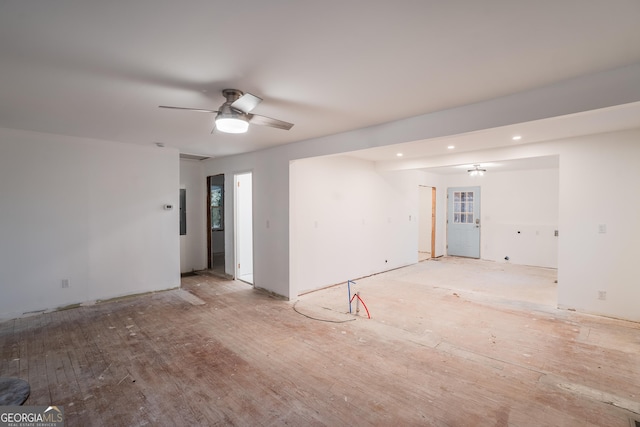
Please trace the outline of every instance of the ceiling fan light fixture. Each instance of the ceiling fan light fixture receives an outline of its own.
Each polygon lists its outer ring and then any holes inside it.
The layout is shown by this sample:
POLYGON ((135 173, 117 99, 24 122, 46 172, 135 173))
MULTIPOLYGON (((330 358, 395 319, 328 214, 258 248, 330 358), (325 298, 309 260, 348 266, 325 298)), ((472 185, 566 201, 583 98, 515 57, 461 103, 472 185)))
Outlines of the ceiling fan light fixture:
POLYGON ((219 131, 227 133, 246 133, 249 127, 249 123, 244 117, 236 115, 237 116, 232 116, 218 115, 215 121, 216 127, 219 131))
POLYGON ((479 164, 476 164, 472 169, 468 169, 467 171, 471 177, 479 176, 483 176, 486 171, 486 169, 482 169, 479 164))
POLYGON ((222 91, 226 99, 225 103, 221 105, 219 110, 214 110, 194 108, 160 105, 159 108, 194 111, 204 113, 212 113, 217 115, 214 120, 215 124, 211 133, 217 129, 221 132, 237 134, 246 133, 250 124, 255 125, 267 126, 285 130, 290 130, 294 125, 284 121, 250 113, 256 106, 262 102, 262 99, 249 93, 244 93, 236 89, 226 89, 222 91))

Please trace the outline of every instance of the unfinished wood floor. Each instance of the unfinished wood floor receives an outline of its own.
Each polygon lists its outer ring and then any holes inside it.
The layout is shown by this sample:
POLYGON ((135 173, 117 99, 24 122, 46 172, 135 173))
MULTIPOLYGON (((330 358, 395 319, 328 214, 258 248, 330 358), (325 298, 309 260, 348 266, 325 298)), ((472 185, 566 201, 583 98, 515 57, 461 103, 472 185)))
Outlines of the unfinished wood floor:
POLYGON ((348 315, 347 288, 343 285, 301 296, 294 309, 319 319, 348 322, 334 323, 313 320, 294 311, 292 303, 274 298, 245 284, 202 275, 183 279, 182 289, 17 319, 0 323, 0 376, 16 376, 29 380, 33 391, 25 405, 63 405, 68 426, 213 425, 266 426, 427 425, 432 426, 630 426, 630 419, 640 418, 640 324, 557 310, 545 303, 554 288, 555 271, 443 258, 360 280, 354 285, 371 311, 372 319, 348 315))

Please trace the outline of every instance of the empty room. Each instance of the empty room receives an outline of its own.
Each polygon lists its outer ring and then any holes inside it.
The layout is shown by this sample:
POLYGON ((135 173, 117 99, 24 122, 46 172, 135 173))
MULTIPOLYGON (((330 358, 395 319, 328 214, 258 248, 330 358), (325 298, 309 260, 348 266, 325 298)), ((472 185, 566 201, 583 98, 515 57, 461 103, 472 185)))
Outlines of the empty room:
POLYGON ((75 426, 219 425, 640 426, 640 285, 635 265, 639 255, 640 101, 640 3, 621 0, 538 2, 487 1, 205 2, 136 1, 92 3, 66 0, 46 2, 0 1, 0 426, 41 417, 75 426))

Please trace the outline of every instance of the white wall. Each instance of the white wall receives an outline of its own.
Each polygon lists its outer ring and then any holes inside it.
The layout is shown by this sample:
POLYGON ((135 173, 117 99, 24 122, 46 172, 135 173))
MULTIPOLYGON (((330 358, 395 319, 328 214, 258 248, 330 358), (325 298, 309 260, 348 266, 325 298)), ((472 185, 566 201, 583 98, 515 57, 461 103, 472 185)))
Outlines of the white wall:
POLYGON ((640 282, 637 265, 640 254, 640 198, 637 194, 640 181, 640 130, 629 131, 576 138, 561 145, 560 161, 560 202, 559 281, 558 296, 560 306, 586 312, 639 321, 640 282), (606 292, 606 300, 598 299, 600 290, 606 292), (606 226, 606 233, 600 233, 600 225, 606 226))
POLYGON ((179 164, 177 151, 23 131, 0 129, 0 318, 16 317, 26 312, 54 308, 70 304, 175 287, 179 286, 179 164), (62 279, 69 279, 69 288, 62 289, 62 279), (168 211, 163 209, 163 204, 172 204, 175 209, 168 211))
POLYGON ((180 188, 186 189, 186 208, 187 234, 180 237, 180 270, 182 273, 206 269, 207 267, 207 262, 206 258, 207 250, 206 246, 207 242, 206 214, 207 210, 206 201, 206 179, 203 174, 202 165, 200 161, 187 159, 180 159, 180 188))
POLYGON ((418 173, 413 171, 405 172, 379 173, 372 162, 341 156, 300 160, 292 162, 290 171, 291 187, 291 247, 292 287, 299 292, 311 290, 417 262, 418 220, 418 173))
MULTIPOLYGON (((252 172, 253 204, 253 218, 254 286, 289 298, 289 264, 288 260, 289 234, 288 210, 289 204, 289 158, 279 149, 271 149, 247 154, 203 161, 205 175, 225 174, 225 194, 230 198, 234 193, 234 183, 233 176, 238 173, 252 172)), ((233 276, 235 271, 234 220, 234 202, 228 197, 225 201, 225 272, 233 276)))
POLYGON ((444 176, 448 187, 481 186, 481 259, 503 262, 505 257, 509 257, 510 263, 544 267, 557 268, 558 248, 558 238, 553 235, 558 228, 559 178, 558 169, 542 169, 500 172, 497 168, 482 176, 471 177, 466 174, 444 176))

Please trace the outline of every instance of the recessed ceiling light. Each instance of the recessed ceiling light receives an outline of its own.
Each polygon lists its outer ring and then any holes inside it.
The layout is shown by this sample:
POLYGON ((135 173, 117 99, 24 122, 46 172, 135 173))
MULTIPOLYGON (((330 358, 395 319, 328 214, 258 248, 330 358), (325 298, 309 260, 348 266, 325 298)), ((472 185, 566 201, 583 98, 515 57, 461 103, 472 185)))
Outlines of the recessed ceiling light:
POLYGON ((398 157, 402 157, 403 155, 403 153, 397 153, 396 156, 398 157))
POLYGON ((446 148, 450 150, 451 150, 455 148, 455 146, 454 145, 450 145, 446 148))
POLYGON ((519 135, 515 135, 517 136, 513 136, 512 139, 512 140, 517 141, 521 139, 523 137, 519 135))

